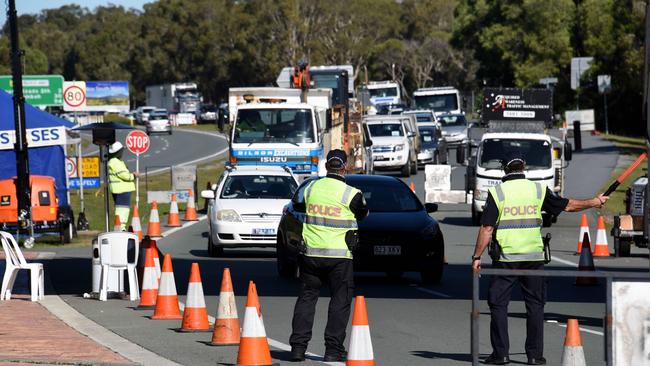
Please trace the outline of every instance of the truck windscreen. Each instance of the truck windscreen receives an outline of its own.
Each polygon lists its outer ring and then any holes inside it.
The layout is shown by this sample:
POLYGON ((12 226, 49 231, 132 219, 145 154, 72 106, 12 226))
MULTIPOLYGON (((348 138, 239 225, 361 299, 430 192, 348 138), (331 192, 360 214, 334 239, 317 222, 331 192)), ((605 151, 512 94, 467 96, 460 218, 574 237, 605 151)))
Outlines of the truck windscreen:
POLYGON ((414 96, 416 108, 421 109, 432 109, 436 112, 440 112, 458 110, 458 105, 457 96, 454 92, 449 94, 427 95, 422 95, 414 96))
POLYGON ((243 109, 238 111, 233 142, 238 143, 282 142, 295 143, 311 143, 315 141, 311 110, 307 109, 243 109))
POLYGON ((312 73, 310 77, 314 88, 326 88, 332 89, 332 105, 336 105, 341 103, 339 89, 340 82, 339 81, 340 76, 337 74, 322 74, 312 73))
POLYGON ((537 170, 548 169, 552 167, 551 150, 551 146, 547 141, 541 140, 490 139, 483 141, 480 155, 479 166, 486 169, 501 169, 504 157, 508 155, 510 151, 519 150, 525 158, 527 170, 537 170))
POLYGON ((397 97, 397 88, 393 87, 390 87, 386 88, 372 88, 374 89, 368 88, 368 90, 371 98, 372 97, 397 97))

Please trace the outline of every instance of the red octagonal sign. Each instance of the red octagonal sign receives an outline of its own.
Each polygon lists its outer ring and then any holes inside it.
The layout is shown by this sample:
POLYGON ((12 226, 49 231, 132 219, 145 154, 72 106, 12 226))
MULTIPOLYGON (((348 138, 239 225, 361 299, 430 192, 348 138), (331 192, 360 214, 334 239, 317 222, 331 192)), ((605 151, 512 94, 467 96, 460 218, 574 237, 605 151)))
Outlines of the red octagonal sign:
POLYGON ((129 151, 135 154, 141 154, 145 152, 149 149, 150 143, 150 139, 148 135, 144 132, 139 130, 133 130, 127 135, 126 140, 126 145, 129 151))

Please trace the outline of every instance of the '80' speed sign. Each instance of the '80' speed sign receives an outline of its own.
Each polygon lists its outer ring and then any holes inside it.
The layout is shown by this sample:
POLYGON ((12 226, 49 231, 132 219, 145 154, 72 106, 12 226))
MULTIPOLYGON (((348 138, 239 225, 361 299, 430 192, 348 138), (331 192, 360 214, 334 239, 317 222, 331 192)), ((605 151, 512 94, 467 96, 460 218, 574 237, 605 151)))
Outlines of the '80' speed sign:
POLYGON ((129 151, 135 154, 141 154, 145 152, 149 149, 150 143, 150 139, 148 135, 144 132, 139 130, 134 130, 129 133, 126 138, 126 145, 129 151))

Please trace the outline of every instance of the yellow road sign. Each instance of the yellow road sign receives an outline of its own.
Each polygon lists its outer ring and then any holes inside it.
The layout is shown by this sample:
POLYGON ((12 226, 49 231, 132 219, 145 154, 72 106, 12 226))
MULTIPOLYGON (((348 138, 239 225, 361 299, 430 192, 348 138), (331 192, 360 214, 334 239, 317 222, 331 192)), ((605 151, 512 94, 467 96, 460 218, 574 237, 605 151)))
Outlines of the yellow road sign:
POLYGON ((82 158, 82 173, 84 178, 96 177, 100 177, 100 160, 98 156, 89 156, 82 158))

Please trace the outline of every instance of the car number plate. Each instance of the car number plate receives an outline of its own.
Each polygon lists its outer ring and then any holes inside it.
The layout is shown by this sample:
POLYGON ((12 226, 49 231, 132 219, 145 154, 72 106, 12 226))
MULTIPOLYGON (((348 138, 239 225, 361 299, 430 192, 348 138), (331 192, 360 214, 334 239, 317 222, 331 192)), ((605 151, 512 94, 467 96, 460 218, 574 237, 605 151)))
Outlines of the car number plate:
POLYGON ((272 235, 276 234, 276 229, 270 228, 256 228, 252 230, 252 234, 255 235, 272 235))
POLYGON ((374 160, 383 160, 384 158, 384 156, 380 155, 373 155, 374 160))
POLYGON ((399 246, 374 246, 374 255, 378 255, 393 256, 401 255, 401 247, 399 246))

